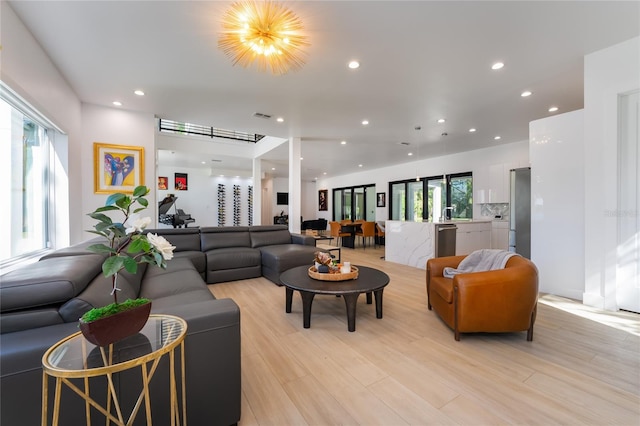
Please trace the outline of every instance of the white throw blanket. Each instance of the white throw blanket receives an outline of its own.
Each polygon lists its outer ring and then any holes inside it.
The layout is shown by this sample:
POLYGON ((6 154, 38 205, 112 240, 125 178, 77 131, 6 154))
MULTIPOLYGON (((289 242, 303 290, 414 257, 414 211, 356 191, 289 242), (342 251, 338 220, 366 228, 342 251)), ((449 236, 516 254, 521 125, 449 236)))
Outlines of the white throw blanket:
POLYGON ((481 249, 473 252, 463 259, 458 266, 458 268, 445 267, 443 271, 444 277, 451 278, 457 274, 503 269, 510 257, 518 254, 512 252, 496 249, 481 249))

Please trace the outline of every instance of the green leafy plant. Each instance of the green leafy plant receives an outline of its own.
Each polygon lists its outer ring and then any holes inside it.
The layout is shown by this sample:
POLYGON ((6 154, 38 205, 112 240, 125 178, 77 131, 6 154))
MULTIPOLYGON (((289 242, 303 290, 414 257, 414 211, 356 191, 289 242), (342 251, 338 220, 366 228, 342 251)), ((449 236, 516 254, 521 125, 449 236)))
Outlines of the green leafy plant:
POLYGON ((120 312, 134 308, 150 302, 150 300, 145 298, 139 298, 137 299, 129 299, 124 302, 118 303, 113 303, 103 307, 91 309, 82 316, 82 320, 85 322, 90 322, 95 320, 101 318, 116 314, 120 312))
POLYGON ((131 195, 120 193, 111 194, 106 200, 105 205, 87 215, 99 222, 89 232, 105 237, 107 244, 93 244, 87 248, 96 253, 108 254, 102 265, 102 271, 105 277, 112 277, 111 295, 115 298, 113 304, 102 308, 95 308, 83 315, 82 320, 89 321, 113 314, 115 309, 121 311, 133 307, 131 302, 118 303, 117 294, 120 290, 117 286, 118 273, 124 269, 129 273, 136 274, 139 263, 148 263, 166 269, 167 261, 172 259, 174 247, 163 237, 153 233, 143 234, 144 229, 151 223, 150 217, 139 217, 138 213, 148 208, 148 202, 145 196, 151 191, 145 186, 137 186, 131 195), (125 217, 121 222, 114 221, 106 212, 117 212, 125 217))

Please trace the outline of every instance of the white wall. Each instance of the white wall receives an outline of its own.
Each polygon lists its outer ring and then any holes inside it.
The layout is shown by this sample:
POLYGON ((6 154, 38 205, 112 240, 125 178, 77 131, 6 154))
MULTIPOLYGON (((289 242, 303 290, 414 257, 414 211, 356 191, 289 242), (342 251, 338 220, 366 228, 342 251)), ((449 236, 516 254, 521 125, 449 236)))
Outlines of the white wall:
POLYGON ((57 223, 55 232, 59 234, 55 242, 60 246, 83 240, 82 215, 82 186, 83 182, 81 168, 83 160, 81 149, 81 107, 80 100, 45 52, 17 16, 9 4, 3 0, 0 4, 0 20, 2 50, 1 55, 0 78, 16 92, 25 99, 36 109, 54 123, 66 134, 67 138, 59 138, 56 142, 59 157, 57 163, 55 181, 66 184, 56 188, 56 213, 57 223))
POLYGON ((531 259, 539 269, 539 291, 581 300, 584 290, 584 164, 582 160, 584 153, 584 111, 580 110, 530 122, 531 196, 531 259))
MULTIPOLYGON (((528 140, 513 143, 500 145, 495 147, 425 159, 420 161, 391 166, 374 170, 370 170, 342 176, 320 179, 316 182, 316 189, 329 189, 329 202, 328 211, 321 212, 315 207, 317 216, 331 220, 333 209, 333 199, 331 191, 334 188, 375 184, 377 193, 382 192, 386 193, 386 206, 382 208, 376 208, 376 221, 388 219, 389 200, 388 187, 388 182, 409 179, 415 179, 417 169, 420 176, 424 177, 438 175, 471 171, 473 175, 474 194, 476 189, 489 187, 489 170, 491 166, 498 164, 505 164, 505 174, 510 168, 529 167, 528 140)), ((480 205, 474 203, 474 218, 480 217, 480 205)))
MULTIPOLYGON (((168 180, 168 190, 156 190, 157 195, 156 199, 159 201, 169 194, 173 194, 178 197, 175 206, 170 209, 169 214, 176 214, 175 208, 179 208, 196 220, 191 226, 205 227, 210 226, 219 226, 218 219, 218 184, 225 185, 225 222, 222 226, 233 226, 234 200, 233 185, 240 185, 240 225, 245 226, 249 225, 248 212, 248 188, 252 185, 252 178, 211 176, 211 170, 207 168, 192 168, 165 166, 159 163, 156 176, 166 176, 168 180), (188 177, 188 191, 178 191, 174 189, 174 173, 186 173, 188 177)), ((167 227, 162 225, 158 227, 167 227)))
MULTIPOLYGON (((155 170, 154 115, 145 113, 140 113, 114 108, 109 108, 88 104, 82 104, 82 143, 80 148, 82 163, 81 167, 82 185, 82 230, 91 229, 95 222, 85 214, 103 206, 108 194, 94 194, 94 170, 93 143, 97 142, 111 144, 144 147, 144 175, 143 184, 149 187, 151 191, 148 196, 149 207, 145 214, 152 218, 157 217, 157 206, 154 189, 156 185, 155 170)), ((84 239, 90 238, 91 234, 85 232, 84 239)))
POLYGON ((585 171, 585 289, 583 297, 584 303, 591 306, 612 310, 617 310, 616 296, 617 238, 618 216, 616 212, 618 204, 617 180, 618 176, 617 148, 618 130, 618 94, 629 92, 640 88, 640 38, 637 37, 603 50, 585 56, 585 153, 584 157, 585 171))

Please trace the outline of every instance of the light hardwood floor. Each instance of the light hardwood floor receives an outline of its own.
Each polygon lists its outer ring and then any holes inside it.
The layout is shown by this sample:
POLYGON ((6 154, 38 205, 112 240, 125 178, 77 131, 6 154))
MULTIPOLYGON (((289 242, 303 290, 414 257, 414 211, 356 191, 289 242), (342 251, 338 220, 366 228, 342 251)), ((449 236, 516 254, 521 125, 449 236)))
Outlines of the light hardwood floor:
POLYGON ((331 296, 315 296, 310 329, 303 329, 301 300, 298 293, 294 294, 292 314, 285 314, 285 290, 262 278, 208 286, 217 298, 232 297, 241 308, 242 356, 242 425, 322 425, 345 424, 374 425, 439 424, 486 425, 508 424, 547 425, 557 424, 640 425, 640 315, 628 313, 605 313, 586 307, 577 302, 550 295, 541 295, 533 342, 526 342, 526 332, 503 334, 463 334, 460 343, 454 340, 452 331, 426 306, 425 271, 380 260, 384 249, 358 248, 342 250, 343 260, 384 270, 392 278, 384 293, 384 319, 375 319, 375 305, 366 305, 364 296, 358 298, 356 332, 348 333, 344 300, 331 296))

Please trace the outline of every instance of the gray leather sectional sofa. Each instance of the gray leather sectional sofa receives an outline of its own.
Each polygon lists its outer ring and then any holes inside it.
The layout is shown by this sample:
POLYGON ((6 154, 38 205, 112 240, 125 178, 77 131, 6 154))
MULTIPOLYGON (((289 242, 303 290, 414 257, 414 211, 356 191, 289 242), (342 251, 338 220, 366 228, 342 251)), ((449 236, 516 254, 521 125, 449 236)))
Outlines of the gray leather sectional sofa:
MULTIPOLYGON (((165 269, 141 264, 136 275, 121 273, 118 279, 121 300, 131 297, 147 297, 153 300, 152 313, 165 313, 180 316, 188 322, 188 329, 185 347, 188 425, 229 425, 239 422, 241 394, 240 310, 232 299, 215 299, 204 280, 211 283, 263 276, 278 284, 279 273, 291 267, 311 263, 315 250, 313 237, 290 234, 286 226, 255 226, 190 229, 160 229, 151 231, 163 235, 175 246, 174 257, 165 269)), ((61 339, 77 331, 77 320, 89 308, 109 304, 110 281, 101 274, 102 256, 85 250, 90 241, 56 251, 25 267, 0 276, 0 425, 35 425, 40 423, 42 382, 41 357, 48 348, 61 339)), ((151 382, 153 425, 170 424, 169 408, 166 382, 167 368, 166 362, 151 382)), ((70 390, 63 393, 60 424, 84 424, 84 405, 81 399, 70 390)), ((132 383, 140 383, 140 373, 138 369, 120 374, 115 383, 124 406, 132 406, 135 400, 132 383)), ((96 379, 93 390, 105 389, 105 384, 96 379)), ((104 422, 95 409, 93 423, 104 422)), ((132 350, 123 341, 120 351, 132 350)), ((139 415, 136 424, 144 424, 144 415, 139 415)))

